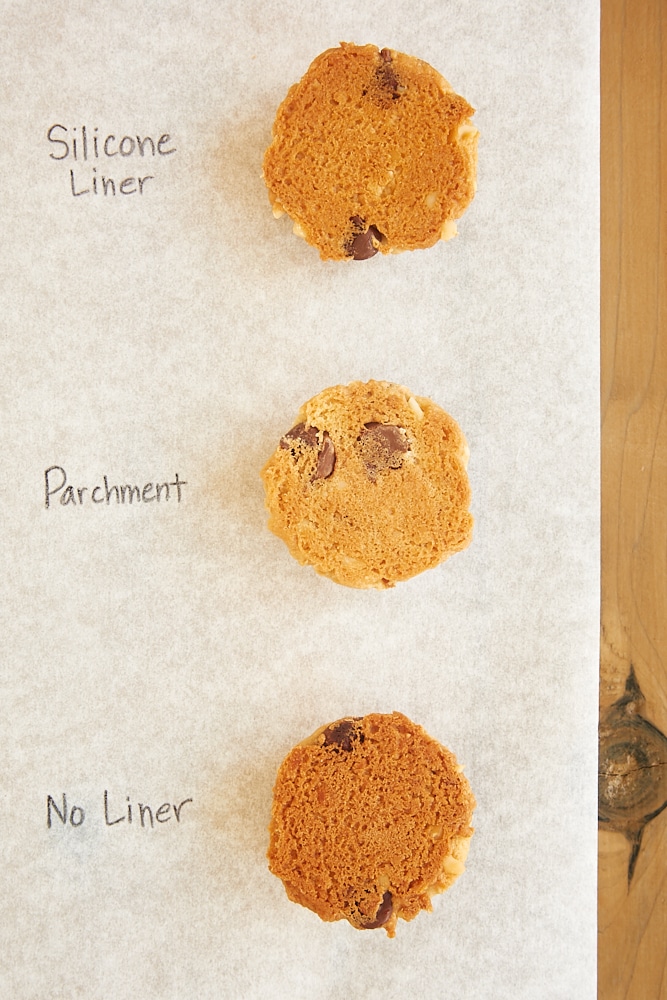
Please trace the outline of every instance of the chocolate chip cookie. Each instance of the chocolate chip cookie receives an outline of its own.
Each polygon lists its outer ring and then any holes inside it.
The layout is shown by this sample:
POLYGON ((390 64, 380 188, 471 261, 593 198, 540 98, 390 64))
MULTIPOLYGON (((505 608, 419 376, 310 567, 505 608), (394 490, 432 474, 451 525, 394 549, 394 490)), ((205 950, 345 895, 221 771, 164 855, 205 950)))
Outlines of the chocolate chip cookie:
POLYGON ((344 43, 317 56, 300 82, 292 86, 276 114, 272 141, 264 157, 264 177, 276 217, 286 213, 293 221, 295 231, 318 249, 323 260, 365 260, 380 252, 384 254, 430 247, 457 234, 455 221, 463 214, 475 193, 478 131, 470 120, 475 110, 426 62, 390 49, 344 43))
POLYGON ((280 767, 274 789, 268 856, 270 870, 282 880, 289 898, 316 912, 325 921, 347 919, 356 929, 383 929, 393 938, 398 918, 411 921, 421 910, 432 910, 431 897, 449 887, 463 871, 473 830, 470 824, 476 801, 454 755, 399 712, 342 719, 325 726, 291 750, 280 767))
POLYGON ((286 543, 293 557, 340 584, 358 588, 388 588, 442 562, 470 544, 473 520, 469 511, 470 491, 466 470, 469 450, 460 428, 446 412, 427 398, 413 396, 407 388, 381 380, 328 388, 303 405, 293 427, 283 435, 274 454, 262 470, 271 530, 286 543))

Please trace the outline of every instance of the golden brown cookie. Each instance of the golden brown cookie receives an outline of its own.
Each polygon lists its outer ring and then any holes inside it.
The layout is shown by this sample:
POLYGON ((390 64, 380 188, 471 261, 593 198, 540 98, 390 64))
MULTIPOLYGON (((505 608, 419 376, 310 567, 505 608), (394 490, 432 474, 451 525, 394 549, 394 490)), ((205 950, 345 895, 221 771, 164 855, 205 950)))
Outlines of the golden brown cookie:
POLYGON ((302 406, 293 427, 284 436, 262 472, 270 518, 268 527, 286 543, 293 557, 342 585, 359 588, 386 588, 435 566, 470 543, 473 520, 469 512, 470 492, 466 469, 469 448, 459 427, 447 413, 428 399, 413 396, 408 389, 385 381, 372 381, 328 388, 302 406))
POLYGON ((274 789, 268 856, 270 870, 282 880, 289 898, 316 912, 324 921, 346 919, 357 929, 383 928, 393 938, 398 918, 411 921, 421 910, 432 910, 431 897, 447 889, 462 874, 473 830, 470 824, 476 801, 454 755, 399 712, 343 719, 325 726, 291 750, 279 769, 274 789))
POLYGON ((318 249, 323 260, 366 259, 378 252, 391 253, 426 248, 457 234, 455 221, 462 215, 475 193, 478 132, 470 120, 475 110, 426 62, 390 49, 343 43, 318 55, 300 82, 292 86, 277 112, 273 128, 273 140, 264 157, 264 177, 276 217, 286 213, 293 220, 295 232, 318 249))

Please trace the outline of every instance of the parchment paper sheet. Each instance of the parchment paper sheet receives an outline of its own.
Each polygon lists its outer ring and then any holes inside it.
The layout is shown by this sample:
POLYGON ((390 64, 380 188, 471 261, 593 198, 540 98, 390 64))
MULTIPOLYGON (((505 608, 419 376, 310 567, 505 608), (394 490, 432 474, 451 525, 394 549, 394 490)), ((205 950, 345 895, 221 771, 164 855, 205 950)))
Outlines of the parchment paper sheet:
POLYGON ((598 9, 591 0, 532 3, 506 0, 354 2, 49 3, 6 2, 0 15, 2 234, 2 678, 0 745, 0 994, 14 998, 431 998, 465 1000, 584 1000, 595 996, 596 751, 598 608, 598 9), (480 132, 479 189, 454 241, 431 250, 354 264, 328 264, 271 215, 260 172, 276 106, 317 54, 342 40, 393 47, 428 60, 474 105, 480 132), (458 754, 479 802, 467 872, 427 913, 399 926, 396 939, 324 922, 289 901, 265 862, 272 785, 278 765, 291 745, 339 715, 402 710, 458 754), (297 565, 266 527, 259 470, 304 400, 329 385, 367 378, 393 379, 438 402, 459 421, 469 441, 475 536, 471 548, 438 568, 384 593, 346 590, 297 565), (169 498, 120 503, 113 486, 172 483, 169 498), (137 136, 167 139, 155 154, 119 142, 137 136))

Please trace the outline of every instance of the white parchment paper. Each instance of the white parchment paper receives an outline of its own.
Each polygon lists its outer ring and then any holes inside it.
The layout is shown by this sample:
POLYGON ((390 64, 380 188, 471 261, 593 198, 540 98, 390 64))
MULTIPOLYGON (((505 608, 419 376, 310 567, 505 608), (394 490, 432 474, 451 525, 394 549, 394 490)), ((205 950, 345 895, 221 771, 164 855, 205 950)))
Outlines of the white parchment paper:
POLYGON ((538 4, 506 0, 354 2, 50 3, 7 2, 0 13, 2 234, 1 296, 2 724, 0 728, 0 993, 11 998, 393 998, 584 1000, 595 996, 596 745, 598 648, 598 8, 591 0, 538 4), (423 252, 348 264, 325 263, 271 213, 260 174, 275 108, 315 55, 342 40, 392 47, 430 61, 475 108, 480 133, 478 192, 453 241, 423 252), (290 901, 264 861, 273 779, 290 746, 340 715, 402 710, 458 755, 479 801, 467 872, 427 913, 399 926, 396 939, 326 923, 290 901), (297 565, 267 528, 259 470, 303 401, 329 385, 370 378, 394 380, 438 402, 459 421, 469 441, 475 536, 471 547, 438 568, 384 593, 346 590, 297 565))

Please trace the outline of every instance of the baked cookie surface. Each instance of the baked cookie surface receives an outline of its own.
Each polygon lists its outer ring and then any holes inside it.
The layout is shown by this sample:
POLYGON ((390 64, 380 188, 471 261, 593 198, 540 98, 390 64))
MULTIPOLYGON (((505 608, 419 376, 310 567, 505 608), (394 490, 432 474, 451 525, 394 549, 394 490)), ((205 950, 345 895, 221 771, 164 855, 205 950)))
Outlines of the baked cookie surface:
POLYGON ((302 406, 294 425, 281 439, 278 447, 262 471, 270 529, 286 543, 293 557, 336 582, 350 587, 384 589, 435 566, 470 543, 473 520, 469 512, 470 490, 466 471, 468 448, 461 429, 446 412, 426 398, 413 396, 407 388, 381 380, 329 387, 302 406))
POLYGON ((285 213, 293 220, 295 231, 318 249, 323 260, 366 259, 378 252, 391 253, 431 247, 439 240, 457 235, 455 221, 462 215, 475 193, 478 132, 470 120, 475 110, 426 62, 389 49, 344 43, 317 56, 300 82, 292 86, 276 114, 272 142, 265 154, 263 172, 275 216, 285 213))
POLYGON ((473 830, 470 824, 476 801, 455 756, 402 714, 396 712, 342 719, 323 727, 290 751, 280 767, 274 789, 268 856, 270 870, 282 880, 289 898, 314 911, 325 921, 346 919, 357 929, 383 928, 393 938, 398 918, 411 921, 421 910, 431 910, 431 896, 447 889, 462 874, 473 830))

